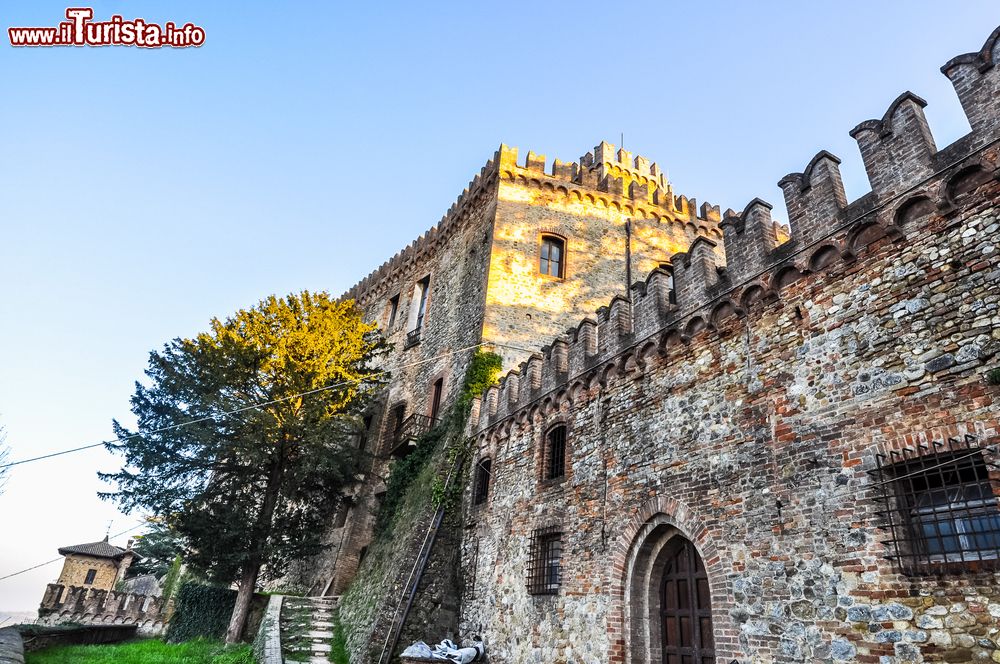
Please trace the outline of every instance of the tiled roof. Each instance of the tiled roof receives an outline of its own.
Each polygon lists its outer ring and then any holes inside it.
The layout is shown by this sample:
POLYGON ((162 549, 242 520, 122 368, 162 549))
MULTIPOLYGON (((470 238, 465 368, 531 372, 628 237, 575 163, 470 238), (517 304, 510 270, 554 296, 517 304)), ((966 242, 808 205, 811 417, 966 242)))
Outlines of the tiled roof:
POLYGON ((76 554, 102 558, 109 558, 116 559, 122 557, 126 550, 116 546, 109 544, 106 537, 104 540, 97 542, 75 545, 59 548, 57 552, 61 555, 76 554))

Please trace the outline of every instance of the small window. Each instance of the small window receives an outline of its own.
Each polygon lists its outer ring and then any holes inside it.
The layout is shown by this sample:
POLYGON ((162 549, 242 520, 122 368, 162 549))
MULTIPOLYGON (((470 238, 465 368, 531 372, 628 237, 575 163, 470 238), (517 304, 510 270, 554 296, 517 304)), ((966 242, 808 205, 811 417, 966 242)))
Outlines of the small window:
POLYGON ((674 284, 673 269, 671 263, 661 263, 657 266, 668 273, 668 300, 670 304, 676 304, 676 293, 674 284))
POLYGON ((935 442, 922 454, 907 452, 878 457, 880 484, 886 504, 887 528, 891 536, 890 543, 903 570, 908 573, 934 573, 996 565, 1000 556, 1000 512, 982 453, 977 447, 965 448, 952 438, 948 443, 935 442))
POLYGON ((437 420, 440 411, 443 389, 443 378, 440 378, 434 382, 432 387, 431 406, 430 416, 432 420, 437 420))
POLYGON ((350 508, 350 504, 346 498, 341 499, 334 521, 333 526, 334 530, 345 526, 350 508))
POLYGON ((88 569, 85 579, 84 584, 87 585, 92 585, 96 579, 97 569, 88 569))
POLYGON ((390 429, 389 428, 392 443, 398 442, 402 436, 403 425, 405 417, 405 403, 394 407, 391 412, 390 429))
POLYGON ((555 277, 560 279, 564 278, 565 251, 565 241, 557 236, 547 235, 543 235, 541 240, 539 270, 540 274, 555 277))
POLYGON ((429 283, 430 277, 428 276, 422 279, 415 285, 414 300, 416 307, 414 311, 414 319, 411 326, 411 330, 420 330, 423 326, 424 318, 426 313, 429 290, 429 283))
POLYGON ((479 505, 485 503, 488 497, 489 488, 491 477, 491 459, 485 458, 479 461, 477 468, 474 497, 474 504, 479 505))
POLYGON ((393 330, 397 318, 400 296, 397 294, 389 300, 389 309, 388 322, 386 328, 387 333, 393 330))
POLYGON ((371 424, 373 419, 371 415, 368 415, 363 418, 363 427, 358 438, 358 450, 366 450, 368 438, 370 434, 371 424))
POLYGON ((558 425, 550 429, 546 437, 545 458, 545 479, 552 480, 560 478, 565 475, 566 436, 567 432, 565 425, 558 425))
POLYGON ((562 533, 556 526, 534 530, 530 543, 527 580, 527 587, 530 594, 537 595, 557 595, 561 580, 561 571, 562 533))

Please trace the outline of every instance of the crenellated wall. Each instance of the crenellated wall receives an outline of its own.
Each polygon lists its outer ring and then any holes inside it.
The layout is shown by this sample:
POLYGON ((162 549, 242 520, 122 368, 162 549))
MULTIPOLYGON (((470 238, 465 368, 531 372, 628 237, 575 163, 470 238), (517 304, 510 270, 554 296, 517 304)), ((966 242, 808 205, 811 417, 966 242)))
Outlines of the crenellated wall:
MULTIPOLYGON (((942 70, 955 85, 973 131, 938 150, 923 114, 924 101, 908 92, 898 98, 880 120, 865 121, 851 132, 861 151, 872 191, 853 202, 846 199, 836 157, 822 150, 803 170, 780 179, 789 215, 790 237, 772 222, 770 204, 755 198, 739 213, 729 209, 718 222, 722 238, 701 232, 671 258, 676 302, 670 302, 667 273, 659 269, 532 354, 474 404, 471 428, 480 458, 492 459, 491 491, 485 504, 474 506, 467 491, 462 634, 483 634, 493 657, 506 661, 660 662, 653 561, 663 533, 679 533, 694 543, 707 567, 717 662, 1000 662, 1000 574, 985 570, 934 576, 909 576, 891 559, 875 480, 876 455, 905 449, 914 455, 945 439, 974 440, 989 463, 1000 463, 1000 387, 987 378, 1000 353, 1000 87, 998 27, 981 51, 951 60, 942 70), (531 532, 550 525, 562 529, 562 584, 556 596, 530 596, 525 584, 531 532), (555 483, 542 479, 544 434, 555 422, 568 425, 566 476, 555 483)), ((582 163, 554 170, 566 182, 584 178, 582 163)), ((669 187, 649 170, 642 186, 669 187)), ((543 158, 528 155, 535 171, 543 158)))
POLYGON ((48 584, 38 611, 40 624, 51 625, 68 623, 97 624, 136 625, 140 634, 147 636, 157 636, 163 633, 166 621, 166 606, 162 598, 128 593, 57 584, 48 584))

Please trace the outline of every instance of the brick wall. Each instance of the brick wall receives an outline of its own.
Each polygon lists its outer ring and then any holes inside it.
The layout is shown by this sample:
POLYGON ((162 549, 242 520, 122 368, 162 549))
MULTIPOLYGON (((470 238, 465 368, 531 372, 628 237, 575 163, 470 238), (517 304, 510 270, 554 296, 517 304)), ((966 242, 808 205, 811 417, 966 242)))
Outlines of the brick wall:
MULTIPOLYGON (((725 216, 725 270, 714 246, 700 241, 674 259, 679 301, 672 307, 660 297, 661 277, 655 272, 635 297, 634 318, 620 299, 553 343, 533 362, 507 377, 477 404, 477 456, 492 458, 492 487, 485 505, 471 505, 471 475, 463 553, 462 635, 483 634, 493 658, 503 661, 660 662, 659 584, 664 554, 682 538, 693 542, 707 570, 716 661, 1000 662, 1000 575, 974 566, 933 575, 905 574, 887 532, 876 455, 903 451, 919 457, 950 437, 981 451, 988 464, 1000 462, 1000 388, 986 380, 1000 353, 1000 172, 998 162, 997 30, 980 52, 952 60, 944 71, 955 82, 974 132, 937 151, 915 96, 903 94, 880 120, 863 123, 853 133, 864 155, 873 192, 850 204, 843 198, 836 158, 822 151, 804 171, 781 179, 792 227, 792 238, 775 247, 768 205, 760 200, 725 216), (555 596, 530 595, 525 584, 531 534, 544 526, 562 530, 561 585, 555 596), (555 421, 568 425, 568 471, 560 482, 540 482, 543 435, 555 421)), ((1000 474, 989 472, 997 492, 1000 474)))

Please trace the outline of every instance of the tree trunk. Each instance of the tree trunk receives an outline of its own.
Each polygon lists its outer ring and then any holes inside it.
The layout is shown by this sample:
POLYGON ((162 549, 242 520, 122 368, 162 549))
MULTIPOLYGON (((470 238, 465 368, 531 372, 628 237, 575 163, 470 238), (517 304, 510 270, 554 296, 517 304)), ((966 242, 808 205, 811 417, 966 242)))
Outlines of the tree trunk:
POLYGON ((227 644, 234 644, 240 642, 242 633, 248 616, 252 599, 255 591, 257 579, 261 565, 258 561, 248 563, 240 578, 237 597, 225 639, 227 644))
POLYGON ((255 536, 253 544, 254 549, 242 571, 236 600, 225 640, 227 644, 239 643, 249 612, 250 605, 256 588, 256 583, 264 558, 267 540, 270 535, 273 516, 281 489, 285 462, 286 439, 282 437, 274 464, 271 469, 266 488, 262 509, 254 529, 255 536))

